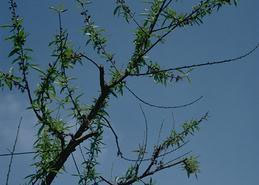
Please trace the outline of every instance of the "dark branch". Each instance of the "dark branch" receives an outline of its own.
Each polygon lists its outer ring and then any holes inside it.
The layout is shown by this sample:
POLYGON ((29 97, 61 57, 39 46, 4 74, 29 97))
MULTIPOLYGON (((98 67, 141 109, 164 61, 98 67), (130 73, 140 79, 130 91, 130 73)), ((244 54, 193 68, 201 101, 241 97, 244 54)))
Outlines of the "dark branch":
POLYGON ((78 166, 74 156, 73 153, 71 154, 73 161, 74 164, 79 177, 81 177, 81 174, 78 166))
POLYGON ((259 42, 253 49, 242 55, 237 57, 223 60, 219 61, 203 63, 190 65, 182 66, 171 68, 166 69, 162 70, 155 71, 143 73, 135 74, 130 74, 130 76, 142 76, 151 75, 163 72, 174 71, 183 69, 187 69, 200 67, 214 65, 228 63, 234 62, 242 59, 248 56, 254 52, 259 46, 259 42))
POLYGON ((115 131, 111 125, 108 119, 103 116, 101 117, 104 119, 108 126, 111 130, 115 138, 115 140, 117 148, 117 156, 123 156, 123 155, 120 148, 119 144, 118 137, 115 131))
POLYGON ((104 178, 105 177, 99 176, 103 181, 110 185, 114 185, 113 184, 104 178))
POLYGON ((191 105, 197 102, 203 98, 203 96, 200 97, 196 99, 189 103, 181 105, 173 106, 167 106, 155 105, 148 102, 144 100, 138 96, 127 86, 124 87, 137 99, 143 103, 149 106, 157 108, 166 109, 173 109, 186 107, 191 105))
MULTIPOLYGON (((135 182, 144 178, 152 175, 162 170, 173 167, 174 166, 178 165, 182 163, 187 159, 185 158, 181 160, 174 163, 162 166, 160 165, 153 170, 150 170, 153 165, 153 164, 150 163, 150 164, 145 171, 146 172, 143 172, 140 176, 123 183, 118 184, 121 185, 129 185, 134 183, 135 182)), ((182 158, 190 153, 191 152, 188 152, 174 159, 175 161, 182 158)))
POLYGON ((9 183, 9 178, 11 170, 11 168, 13 160, 14 155, 12 154, 15 152, 16 146, 18 139, 19 132, 20 130, 20 126, 22 122, 22 117, 21 117, 19 122, 15 138, 14 144, 12 149, 11 156, 8 168, 8 170, 6 178, 6 185, 10 184, 9 183))
POLYGON ((106 87, 104 76, 104 67, 103 66, 99 66, 99 71, 100 75, 99 76, 101 92, 104 92, 106 87))
MULTIPOLYGON (((165 156, 174 152, 175 152, 184 146, 188 143, 190 142, 188 141, 182 144, 176 148, 164 153, 159 155, 157 158, 157 159, 165 156)), ((131 159, 123 156, 122 158, 127 161, 129 161, 134 162, 139 160, 137 159, 131 159)), ((152 160, 152 157, 148 158, 145 158, 141 161, 148 161, 152 160)))
POLYGON ((82 53, 80 53, 79 56, 84 58, 91 62, 93 65, 99 69, 99 65, 96 63, 98 62, 96 62, 92 59, 86 55, 82 53))

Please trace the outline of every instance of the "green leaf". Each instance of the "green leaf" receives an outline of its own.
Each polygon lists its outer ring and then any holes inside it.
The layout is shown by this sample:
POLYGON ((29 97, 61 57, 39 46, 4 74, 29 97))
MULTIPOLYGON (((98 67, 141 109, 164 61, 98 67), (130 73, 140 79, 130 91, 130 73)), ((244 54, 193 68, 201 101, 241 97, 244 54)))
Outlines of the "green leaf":
POLYGON ((199 163, 197 159, 197 157, 192 156, 188 158, 185 158, 187 159, 183 162, 183 166, 187 173, 188 179, 192 173, 193 174, 196 176, 197 179, 197 173, 201 172, 200 171, 199 167, 199 163))
POLYGON ((5 82, 7 86, 8 86, 11 91, 12 89, 12 85, 13 85, 11 80, 6 79, 5 82))
POLYGON ((24 51, 28 51, 32 52, 34 51, 30 48, 25 48, 24 51))
POLYGON ((17 47, 15 48, 9 53, 8 57, 10 57, 17 53, 20 49, 21 48, 17 47))
POLYGON ((17 36, 13 35, 12 36, 6 37, 5 40, 11 40, 15 38, 17 36))
POLYGON ((35 64, 29 64, 30 67, 35 70, 41 73, 41 74, 46 75, 44 72, 45 71, 43 71, 35 64))
POLYGON ((0 28, 12 28, 14 26, 7 24, 2 24, 4 25, 0 25, 0 28))
POLYGON ((113 15, 116 15, 118 11, 119 13, 121 6, 122 5, 118 5, 115 9, 114 8, 113 15))

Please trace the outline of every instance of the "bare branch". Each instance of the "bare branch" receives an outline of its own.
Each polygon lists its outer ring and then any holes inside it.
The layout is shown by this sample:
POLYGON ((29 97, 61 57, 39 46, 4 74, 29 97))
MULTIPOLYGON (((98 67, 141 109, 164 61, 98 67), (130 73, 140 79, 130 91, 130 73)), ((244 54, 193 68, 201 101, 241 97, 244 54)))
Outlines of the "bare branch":
POLYGON ((86 55, 82 53, 80 53, 79 56, 84 58, 91 62, 93 65, 99 69, 99 66, 96 61, 95 61, 86 55))
POLYGON ((10 184, 9 183, 9 177, 11 172, 11 168, 13 160, 14 155, 12 154, 15 152, 16 146, 18 139, 19 132, 20 130, 20 126, 22 122, 22 117, 21 117, 19 122, 15 138, 14 144, 12 149, 11 156, 8 168, 8 170, 6 178, 6 185, 10 184))
POLYGON ((108 126, 111 130, 115 138, 115 140, 117 148, 117 156, 122 156, 123 155, 120 148, 119 144, 118 137, 115 131, 111 125, 108 119, 103 116, 101 117, 104 119, 108 126))
POLYGON ((71 153, 71 154, 73 161, 74 164, 79 177, 81 177, 81 174, 79 168, 77 164, 73 153, 71 153))
POLYGON ((140 166, 143 160, 143 159, 145 156, 147 148, 148 136, 148 125, 147 118, 143 109, 141 106, 142 105, 139 105, 141 110, 142 115, 143 115, 145 126, 145 132, 144 136, 145 138, 144 143, 144 147, 143 151, 142 151, 138 154, 140 155, 139 162, 138 166, 140 166))
POLYGON ((28 152, 18 152, 14 153, 16 152, 12 153, 6 153, 0 154, 0 157, 12 156, 13 154, 13 156, 17 155, 21 155, 34 154, 38 152, 30 151, 28 152))
POLYGON ((112 185, 114 184, 110 182, 103 177, 101 176, 99 176, 103 181, 110 185, 112 185))
POLYGON ((158 133, 157 144, 155 145, 158 145, 159 141, 160 143, 161 135, 164 123, 164 120, 163 120, 160 126, 159 132, 158 133))
POLYGON ((149 103, 138 96, 127 86, 124 87, 137 99, 143 103, 151 107, 159 108, 164 109, 173 109, 186 107, 191 105, 197 102, 203 98, 203 96, 200 97, 196 99, 189 103, 181 105, 173 106, 166 106, 156 105, 149 103))

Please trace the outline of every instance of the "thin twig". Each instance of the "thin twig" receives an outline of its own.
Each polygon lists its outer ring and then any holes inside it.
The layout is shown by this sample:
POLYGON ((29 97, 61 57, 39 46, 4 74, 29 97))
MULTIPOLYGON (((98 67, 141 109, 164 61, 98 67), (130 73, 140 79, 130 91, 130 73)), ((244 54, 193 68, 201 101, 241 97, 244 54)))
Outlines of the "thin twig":
POLYGON ((84 58, 91 62, 93 65, 99 69, 99 64, 85 54, 81 53, 80 52, 79 56, 84 58))
POLYGON ((147 118, 143 109, 141 106, 142 105, 139 105, 141 110, 142 115, 143 115, 145 126, 145 134, 144 147, 144 151, 140 151, 140 157, 138 166, 140 166, 142 161, 143 161, 144 158, 146 153, 147 148, 148 136, 148 125, 147 118))
MULTIPOLYGON (((89 12, 88 11, 84 3, 78 1, 82 9, 81 15, 84 17, 84 23, 88 26, 92 26, 94 22, 92 21, 90 21, 91 16, 90 16, 85 12, 89 12)), ((110 54, 106 51, 105 45, 102 43, 97 43, 96 45, 100 50, 101 51, 96 53, 99 54, 101 54, 105 56, 110 54)), ((118 71, 117 67, 116 66, 116 62, 113 57, 108 57, 106 61, 110 62, 112 67, 118 71)))
POLYGON ((71 153, 71 154, 73 161, 74 164, 79 177, 81 177, 81 174, 79 168, 77 164, 73 153, 71 153))
POLYGON ((160 141, 161 137, 161 135, 164 123, 164 120, 163 120, 160 126, 160 127, 157 140, 157 146, 160 141))
MULTIPOLYGON (((167 32, 160 37, 148 48, 139 54, 139 55, 135 61, 137 62, 151 50, 160 42, 168 35, 185 21, 189 18, 194 14, 199 11, 201 7, 198 8, 192 12, 184 19, 176 24, 167 32)), ((126 69, 123 76, 116 81, 115 81, 108 87, 112 88, 124 80, 129 76, 141 76, 141 74, 132 74, 126 69)), ((150 34, 152 33, 154 27, 151 24, 149 30, 151 31, 150 34)), ((154 74, 156 73, 142 73, 142 75, 154 74)), ((161 8, 163 8, 164 4, 166 0, 165 0, 162 5, 161 8)), ((147 39, 146 40, 144 45, 146 45, 147 39)), ((160 9, 160 12, 164 10, 160 9)), ((159 73, 159 72, 160 71, 156 72, 159 73)))
POLYGON ((103 116, 101 117, 104 119, 108 126, 111 130, 115 138, 115 140, 117 148, 117 156, 122 156, 123 155, 120 148, 119 144, 118 137, 115 131, 111 125, 108 119, 103 116))
POLYGON ((195 68, 205 66, 215 65, 220 64, 234 62, 242 59, 248 56, 254 52, 259 46, 259 42, 253 49, 242 55, 237 57, 223 60, 211 62, 202 63, 190 65, 182 66, 160 70, 150 72, 135 74, 129 74, 129 76, 142 76, 151 75, 163 72, 174 71, 185 69, 195 68))
MULTIPOLYGON (((144 56, 159 43, 168 35, 173 31, 179 26, 186 21, 192 16, 199 11, 201 7, 198 8, 190 13, 188 16, 181 21, 177 22, 177 24, 176 24, 170 28, 170 30, 165 33, 161 36, 148 48, 142 53, 140 55, 137 60, 141 59, 144 56)), ((150 34, 154 32, 153 31, 155 25, 151 25, 150 28, 150 34)), ((162 9, 164 5, 165 1, 164 1, 162 6, 161 7, 161 9, 158 11, 162 12, 164 10, 162 9)), ((154 21, 155 24, 157 20, 158 18, 158 17, 154 19, 156 19, 156 21, 154 21)), ((157 15, 159 16, 159 14, 157 15)))
POLYGON ((13 157, 14 157, 13 153, 15 152, 16 146, 18 139, 19 132, 20 130, 20 126, 22 122, 22 117, 21 117, 19 122, 15 138, 14 144, 12 149, 11 156, 8 168, 8 170, 6 178, 6 185, 8 185, 9 181, 9 177, 11 172, 11 168, 13 161, 13 157))
POLYGON ((110 185, 114 185, 113 184, 104 178, 105 177, 99 176, 103 181, 110 185))
POLYGON ((176 127, 175 117, 173 111, 172 114, 172 125, 174 131, 176 127))
POLYGON ((22 155, 35 154, 41 152, 45 153, 43 152, 57 151, 61 151, 57 149, 55 150, 48 150, 38 151, 34 151, 20 152, 15 152, 17 153, 13 152, 15 153, 9 152, 11 153, 6 153, 0 154, 0 157, 4 157, 14 155, 14 156, 17 155, 17 156, 22 155))
MULTIPOLYGON (((184 146, 188 143, 190 142, 188 141, 186 142, 185 142, 181 145, 176 148, 162 154, 158 155, 157 159, 165 156, 174 152, 178 150, 184 146)), ((122 160, 123 158, 124 160, 134 162, 139 160, 137 159, 132 159, 122 156, 122 160)), ((152 157, 148 158, 146 158, 141 161, 148 161, 152 160, 152 157)))
POLYGON ((164 0, 161 5, 159 10, 155 16, 154 20, 150 26, 149 29, 149 33, 150 35, 153 31, 157 22, 159 17, 161 13, 164 9, 164 8, 166 1, 167 0, 164 0))
MULTIPOLYGON (((30 84, 27 78, 28 73, 27 72, 27 61, 24 52, 24 44, 22 44, 20 49, 20 53, 18 54, 21 62, 23 80, 25 84, 24 86, 27 93, 27 94, 30 104, 33 105, 33 100, 30 87, 30 84)), ((10 0, 10 9, 12 13, 12 21, 15 21, 15 24, 17 24, 18 18, 19 17, 16 13, 17 4, 16 3, 14 0, 10 0)), ((23 29, 22 27, 14 26, 14 30, 13 28, 12 31, 17 36, 21 29, 23 29)), ((38 119, 41 120, 41 117, 36 109, 32 106, 32 109, 38 119)))
POLYGON ((164 109, 173 109, 186 107, 191 105, 197 102, 203 98, 203 96, 201 96, 198 98, 189 103, 181 105, 173 106, 167 106, 155 105, 148 102, 144 100, 138 96, 127 86, 124 87, 137 99, 143 103, 151 107, 159 108, 164 109))
POLYGON ((85 164, 86 162, 86 160, 84 155, 83 152, 81 144, 79 144, 79 149, 84 162, 85 164))
POLYGON ((18 155, 22 155, 33 154, 38 153, 34 151, 30 151, 28 152, 24 152, 10 153, 6 153, 0 154, 0 157, 12 156, 13 154, 13 156, 18 155))
POLYGON ((134 12, 133 14, 131 10, 124 0, 122 0, 124 1, 120 0, 116 2, 119 3, 120 3, 123 9, 127 14, 128 12, 128 14, 133 21, 138 27, 140 29, 141 29, 142 32, 146 34, 149 34, 147 33, 146 32, 138 22, 135 18, 134 16, 134 12))

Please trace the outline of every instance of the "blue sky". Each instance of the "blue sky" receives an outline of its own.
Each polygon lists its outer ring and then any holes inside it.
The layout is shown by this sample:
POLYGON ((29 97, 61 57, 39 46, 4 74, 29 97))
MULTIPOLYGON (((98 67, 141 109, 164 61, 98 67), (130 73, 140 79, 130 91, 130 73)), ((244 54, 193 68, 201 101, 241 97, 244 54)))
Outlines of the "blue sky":
MULTIPOLYGON (((130 78, 127 85, 138 95, 149 102, 162 105, 177 105, 186 103, 201 96, 205 96, 202 100, 191 106, 182 109, 166 110, 155 109, 142 105, 149 123, 149 147, 152 147, 152 141, 157 141, 157 133, 163 120, 164 122, 163 136, 168 134, 173 125, 172 112, 174 116, 174 125, 179 128, 182 122, 199 117, 209 110, 209 120, 203 123, 200 131, 192 138, 190 143, 180 152, 170 157, 174 157, 190 150, 199 157, 201 164, 201 172, 198 176, 198 180, 193 177, 188 179, 181 167, 170 169, 155 175, 157 184, 214 185, 224 184, 233 185, 256 185, 259 181, 258 173, 259 169, 259 148, 257 147, 259 123, 259 85, 258 61, 259 49, 251 55, 235 63, 207 67, 197 68, 190 74, 191 83, 185 81, 170 84, 166 87, 154 83, 150 78, 130 78)), ((187 27, 176 31, 167 38, 166 42, 153 49, 149 56, 165 67, 173 67, 225 59, 239 56, 251 49, 258 43, 259 27, 258 16, 259 1, 254 0, 246 1, 242 0, 237 7, 225 7, 218 12, 205 18, 204 23, 200 26, 187 27)), ((24 1, 18 0, 18 14, 25 18, 24 26, 29 34, 28 46, 34 49, 33 60, 44 67, 50 59, 51 50, 47 47, 57 30, 57 16, 48 8, 53 5, 62 4, 70 10, 63 16, 63 23, 70 34, 70 38, 75 48, 79 46, 84 49, 84 38, 81 33, 82 19, 79 15, 79 7, 72 1, 34 1, 30 0, 24 1)), ((14 140, 19 118, 23 117, 19 140, 16 152, 31 151, 36 131, 34 126, 36 121, 34 115, 27 110, 28 102, 25 95, 21 95, 16 91, 5 90, 0 92, 0 153, 7 153, 11 147, 14 140)), ((106 1, 96 0, 89 8, 97 25, 105 28, 108 40, 108 48, 114 53, 119 65, 124 68, 132 53, 135 24, 126 24, 122 18, 113 16, 114 1, 106 1)), ((125 95, 116 99, 112 97, 108 110, 112 124, 118 134, 123 152, 133 157, 132 151, 143 140, 144 124, 139 107, 139 102, 132 95, 125 91, 125 95)), ((128 163, 117 159, 114 139, 111 133, 107 129, 104 140, 104 150, 100 157, 100 161, 103 165, 98 169, 108 178, 118 176, 127 167, 128 163)), ((93 97, 98 93, 98 87, 95 68, 86 62, 85 66, 76 66, 74 74, 78 79, 75 83, 85 93, 81 100, 86 103, 91 102, 93 97)), ((22 184, 24 177, 32 172, 31 164, 33 156, 15 156, 10 184, 22 184)), ((8 31, 0 29, 0 70, 7 70, 10 66, 11 61, 7 57, 10 47, 4 39, 8 31)), ((8 23, 9 19, 8 5, 6 1, 0 1, 0 24, 8 23)), ((0 181, 5 181, 9 157, 0 157, 0 181)), ((57 179, 55 184, 71 184, 77 181, 76 177, 71 177, 65 173, 57 179)), ((139 14, 143 9, 142 1, 131 0, 130 4, 139 14)), ((71 159, 66 164, 67 173, 71 174, 76 172, 71 159)), ((188 1, 179 1, 178 7, 185 7, 190 6, 188 1)), ((33 86, 37 84, 37 77, 31 75, 30 80, 33 86)), ((89 47, 84 50, 92 57, 97 57, 89 47)), ((142 16, 137 16, 137 20, 141 20, 142 16)))

